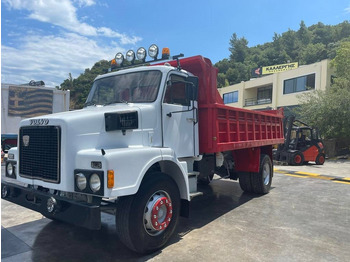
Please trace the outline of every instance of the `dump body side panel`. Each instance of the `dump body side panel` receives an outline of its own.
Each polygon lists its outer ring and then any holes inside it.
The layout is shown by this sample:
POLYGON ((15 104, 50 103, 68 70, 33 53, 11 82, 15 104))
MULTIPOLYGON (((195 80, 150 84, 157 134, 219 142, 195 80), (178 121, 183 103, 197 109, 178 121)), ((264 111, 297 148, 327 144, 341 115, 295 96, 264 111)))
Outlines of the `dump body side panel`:
POLYGON ((201 105, 199 108, 199 137, 200 153, 210 153, 251 148, 283 143, 283 125, 282 123, 283 115, 282 111, 269 113, 241 109, 218 104, 212 105, 201 105))
MULTIPOLYGON (((199 132, 199 150, 200 154, 207 153, 211 153, 258 147, 282 143, 284 142, 283 129, 283 110, 255 111, 232 107, 224 105, 223 101, 217 89, 217 77, 218 69, 213 66, 210 60, 201 56, 195 56, 180 60, 181 68, 197 76, 199 81, 198 90, 199 132)), ((177 61, 169 61, 170 65, 177 67, 177 61)))

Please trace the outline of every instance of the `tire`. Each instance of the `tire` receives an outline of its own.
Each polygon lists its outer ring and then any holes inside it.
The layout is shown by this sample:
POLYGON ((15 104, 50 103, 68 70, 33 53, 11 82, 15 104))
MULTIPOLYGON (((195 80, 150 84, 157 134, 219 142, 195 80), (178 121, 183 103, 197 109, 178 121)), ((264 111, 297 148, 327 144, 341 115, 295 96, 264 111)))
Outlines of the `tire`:
POLYGON ((259 171, 258 173, 251 173, 251 180, 252 184, 253 192, 257 194, 266 194, 270 191, 272 180, 273 172, 273 168, 271 160, 269 156, 267 155, 262 154, 261 157, 259 171))
POLYGON ((253 189, 251 181, 251 173, 247 172, 239 172, 238 175, 239 179, 239 183, 241 188, 244 192, 252 193, 253 191, 253 189))
POLYGON ((259 172, 257 173, 248 173, 240 172, 239 175, 239 181, 241 189, 246 192, 260 194, 264 194, 268 193, 271 187, 273 171, 272 164, 270 157, 267 155, 262 154, 260 160, 259 172))
POLYGON ((116 227, 119 238, 129 249, 141 254, 146 254, 157 250, 163 247, 171 237, 176 227, 178 221, 180 206, 180 198, 179 191, 175 182, 168 176, 159 172, 151 173, 141 185, 137 194, 132 196, 124 197, 119 200, 117 204, 116 223, 116 227), (161 217, 153 217, 155 215, 161 217))
POLYGON ((316 161, 315 161, 317 165, 323 165, 325 161, 325 154, 321 153, 316 157, 316 161))
POLYGON ((304 161, 304 157, 303 154, 299 153, 301 152, 297 152, 292 155, 291 164, 297 166, 302 165, 304 161))

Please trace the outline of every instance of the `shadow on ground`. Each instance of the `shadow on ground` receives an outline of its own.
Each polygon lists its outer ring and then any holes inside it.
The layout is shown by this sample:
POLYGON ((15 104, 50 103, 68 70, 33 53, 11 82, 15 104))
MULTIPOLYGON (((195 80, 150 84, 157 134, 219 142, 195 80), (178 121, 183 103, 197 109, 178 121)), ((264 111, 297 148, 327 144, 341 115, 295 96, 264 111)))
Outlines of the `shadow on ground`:
MULTIPOLYGON (((163 251, 159 251, 150 255, 144 256, 139 255, 129 250, 120 242, 116 233, 115 226, 114 216, 106 214, 102 214, 102 226, 101 230, 93 231, 63 223, 54 221, 50 221, 45 225, 39 228, 37 234, 32 232, 32 240, 26 242, 32 242, 32 261, 144 261, 153 257, 163 251)), ((181 241, 183 237, 194 229, 200 228, 229 212, 244 204, 257 196, 256 195, 243 193, 240 188, 238 183, 226 180, 215 180, 208 186, 203 186, 199 188, 205 195, 195 198, 191 203, 190 218, 180 218, 178 226, 174 235, 167 245, 169 246, 181 241)), ((37 224, 41 220, 21 225, 8 229, 13 232, 18 232, 25 227, 34 227, 36 222, 37 224)))

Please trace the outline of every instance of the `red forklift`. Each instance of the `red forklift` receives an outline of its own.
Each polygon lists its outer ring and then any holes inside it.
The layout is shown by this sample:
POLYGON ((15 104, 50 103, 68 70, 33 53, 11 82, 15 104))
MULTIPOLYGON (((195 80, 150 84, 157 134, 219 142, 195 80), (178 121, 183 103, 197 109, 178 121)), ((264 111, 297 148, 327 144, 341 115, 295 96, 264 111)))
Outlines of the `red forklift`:
POLYGON ((284 144, 280 144, 273 154, 274 160, 283 162, 287 162, 289 165, 300 165, 307 164, 309 161, 314 162, 318 165, 323 165, 325 161, 325 154, 324 145, 319 135, 318 130, 299 120, 296 120, 294 115, 290 115, 284 119, 284 134, 285 140, 284 144))

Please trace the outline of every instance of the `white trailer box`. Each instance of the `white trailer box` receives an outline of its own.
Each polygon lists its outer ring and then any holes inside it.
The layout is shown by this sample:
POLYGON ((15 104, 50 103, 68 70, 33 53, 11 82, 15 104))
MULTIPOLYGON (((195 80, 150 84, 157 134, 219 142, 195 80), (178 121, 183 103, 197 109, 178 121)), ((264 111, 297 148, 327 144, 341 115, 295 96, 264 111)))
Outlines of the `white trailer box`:
POLYGON ((20 121, 26 118, 43 115, 61 112, 65 111, 69 111, 70 99, 70 91, 63 91, 51 87, 37 86, 21 85, 5 84, 1 83, 1 134, 18 134, 19 126, 20 121))

